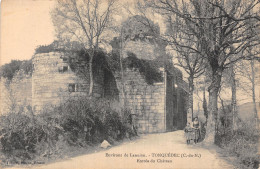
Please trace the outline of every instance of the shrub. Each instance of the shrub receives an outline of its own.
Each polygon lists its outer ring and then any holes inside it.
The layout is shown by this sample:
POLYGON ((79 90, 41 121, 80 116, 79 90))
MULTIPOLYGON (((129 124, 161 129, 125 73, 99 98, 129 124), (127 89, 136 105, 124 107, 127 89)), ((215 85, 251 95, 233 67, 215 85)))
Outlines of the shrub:
POLYGON ((0 67, 0 77, 2 77, 6 78, 11 81, 15 75, 19 70, 23 70, 25 74, 30 75, 31 75, 32 71, 32 60, 26 60, 22 61, 18 60, 12 60, 11 62, 0 67))
POLYGON ((238 168, 247 168, 249 169, 254 168, 258 168, 259 166, 259 161, 260 161, 258 153, 258 148, 259 130, 258 132, 250 121, 242 122, 244 121, 239 121, 238 128, 238 129, 232 133, 232 126, 227 127, 224 133, 224 130, 220 130, 216 138, 218 145, 225 149, 227 153, 231 156, 236 157, 235 164, 238 168))
POLYGON ((125 135, 126 131, 126 127, 123 124, 119 116, 116 112, 108 112, 110 113, 106 114, 105 118, 104 125, 106 128, 106 132, 107 136, 112 138, 113 139, 117 140, 122 139, 125 135))
POLYGON ((126 124, 123 116, 120 115, 125 114, 117 111, 119 110, 114 110, 112 106, 110 101, 104 100, 95 101, 85 98, 78 98, 75 100, 71 100, 60 107, 60 110, 62 110, 63 116, 63 122, 62 124, 64 131, 69 143, 72 144, 79 141, 82 146, 87 143, 91 143, 93 144, 98 143, 106 139, 113 141, 114 140, 119 140, 125 137, 126 131, 126 124))
POLYGON ((30 163, 36 161, 44 161, 61 157, 67 153, 70 153, 70 147, 84 147, 101 143, 105 139, 112 143, 128 136, 134 136, 133 132, 127 121, 128 111, 121 109, 114 109, 111 102, 106 100, 93 100, 85 98, 76 98, 56 107, 47 107, 38 114, 21 112, 12 112, 0 117, 0 149, 6 158, 2 162, 8 161, 12 163, 30 163))
POLYGON ((37 153, 40 154, 47 152, 39 151, 42 149, 38 149, 39 144, 44 142, 46 145, 45 150, 49 150, 45 157, 52 155, 52 149, 58 140, 58 136, 62 134, 62 130, 59 126, 59 118, 52 112, 45 112, 44 114, 40 114, 36 116, 29 115, 22 112, 19 113, 10 113, 6 115, 1 117, 0 129, 1 139, 0 138, 1 143, 2 151, 6 156, 7 158, 11 159, 11 162, 16 163, 27 163, 28 160, 32 160, 37 153))

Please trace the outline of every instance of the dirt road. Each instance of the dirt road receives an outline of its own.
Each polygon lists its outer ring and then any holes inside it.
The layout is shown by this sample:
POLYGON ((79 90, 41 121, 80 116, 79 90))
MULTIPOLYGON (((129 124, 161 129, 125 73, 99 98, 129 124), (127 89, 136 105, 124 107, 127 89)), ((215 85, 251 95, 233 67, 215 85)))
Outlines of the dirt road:
POLYGON ((106 168, 117 169, 144 169, 142 168, 150 169, 155 168, 160 169, 173 168, 180 169, 184 168, 191 169, 217 169, 234 168, 223 159, 216 151, 216 147, 212 146, 209 148, 205 148, 201 143, 197 144, 186 145, 185 140, 183 135, 183 131, 176 131, 167 133, 155 134, 144 135, 135 141, 127 142, 118 146, 113 147, 106 150, 91 154, 80 156, 59 162, 42 165, 35 166, 29 167, 35 169, 101 169, 106 168))

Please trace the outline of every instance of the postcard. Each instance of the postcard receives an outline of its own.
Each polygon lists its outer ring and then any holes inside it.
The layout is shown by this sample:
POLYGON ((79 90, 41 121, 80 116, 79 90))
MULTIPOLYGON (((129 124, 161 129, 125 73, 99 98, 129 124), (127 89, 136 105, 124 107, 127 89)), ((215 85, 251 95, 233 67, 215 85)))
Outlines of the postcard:
POLYGON ((0 167, 8 169, 21 168, 40 169, 202 169, 259 168, 259 112, 260 108, 259 95, 259 67, 260 59, 259 50, 260 0, 196 0, 121 0, 2 0, 1 8, 0 117, 0 167))

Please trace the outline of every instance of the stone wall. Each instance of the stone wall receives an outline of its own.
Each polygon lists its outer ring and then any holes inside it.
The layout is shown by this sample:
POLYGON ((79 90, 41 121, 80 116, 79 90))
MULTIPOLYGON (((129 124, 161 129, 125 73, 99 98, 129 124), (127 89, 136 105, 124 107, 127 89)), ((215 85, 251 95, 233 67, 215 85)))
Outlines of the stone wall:
MULTIPOLYGON (((144 77, 140 74, 139 70, 133 69, 126 69, 124 72, 125 90, 126 106, 131 109, 131 113, 133 114, 136 124, 140 133, 152 133, 161 132, 172 131, 176 129, 182 129, 185 127, 187 120, 187 103, 188 93, 180 86, 178 84, 176 75, 170 73, 161 68, 161 70, 163 77, 163 81, 152 85, 148 85, 144 77)), ((124 104, 123 86, 120 72, 115 74, 117 87, 119 91, 119 95, 120 103, 124 104)))
POLYGON ((32 101, 32 79, 31 75, 25 75, 22 69, 14 78, 10 86, 12 89, 17 99, 18 104, 29 105, 31 105, 32 101))
MULTIPOLYGON (((180 81, 182 82, 182 74, 179 70, 175 72, 176 68, 172 67, 171 70, 164 70, 164 68, 160 68, 162 72, 163 78, 162 82, 150 85, 146 82, 144 77, 140 74, 139 70, 131 69, 126 69, 124 72, 125 92, 127 105, 132 111, 135 117, 139 133, 149 133, 171 131, 177 128, 180 129, 186 124, 186 109, 185 105, 186 103, 184 97, 186 97, 185 92, 182 88, 186 85, 183 83, 178 83, 176 79, 180 78, 180 81), (179 89, 174 89, 174 83, 181 84, 179 89)), ((126 40, 123 49, 123 58, 127 58, 129 53, 135 54, 138 59, 148 60, 153 61, 163 67, 165 67, 164 59, 167 59, 167 55, 165 51, 166 44, 155 37, 149 36, 145 36, 147 37, 130 39, 126 40)), ((124 103, 123 87, 120 73, 116 73, 116 77, 117 87, 119 91, 119 98, 121 103, 124 103)), ((116 51, 118 46, 114 45, 116 51)))
MULTIPOLYGON (((88 96, 89 87, 88 72, 86 72, 87 75, 83 78, 81 78, 69 68, 68 61, 69 60, 64 57, 63 53, 55 52, 51 52, 49 53, 45 53, 37 54, 33 57, 32 61, 33 67, 33 71, 32 75, 28 75, 23 72, 23 70, 18 71, 12 80, 10 84, 5 81, 8 81, 4 78, 1 79, 1 93, 0 97, 1 99, 0 104, 1 110, 1 114, 4 114, 10 110, 10 106, 13 104, 26 106, 27 105, 31 106, 37 111, 41 109, 46 105, 50 104, 53 105, 57 105, 66 100, 72 97, 83 96, 88 96)), ((103 96, 104 92, 104 80, 103 69, 94 78, 93 97, 98 98, 103 96)))
MULTIPOLYGON (((56 105, 61 103, 69 98, 73 97, 82 96, 88 96, 89 87, 88 72, 86 72, 86 76, 83 78, 81 78, 72 71, 69 66, 67 57, 64 56, 63 53, 55 52, 51 52, 49 53, 36 54, 33 58, 33 67, 34 69, 32 79, 32 87, 33 93, 32 97, 33 101, 33 106, 36 110, 40 110, 44 105, 51 104, 56 105)), ((103 93, 103 77, 95 77, 94 79, 95 81, 93 89, 93 97, 101 97, 103 93)))
POLYGON ((31 75, 28 75, 23 72, 23 70, 18 71, 10 83, 5 78, 1 78, 0 89, 1 89, 0 100, 0 114, 5 114, 11 111, 11 109, 19 109, 20 106, 25 106, 30 105, 31 107, 32 99, 32 79, 31 75))
POLYGON ((7 98, 9 94, 7 93, 9 93, 6 87, 5 83, 6 79, 2 78, 1 77, 0 84, 0 115, 7 113, 9 105, 8 107, 8 105, 7 98))
MULTIPOLYGON (((126 95, 127 105, 132 111, 135 117, 138 129, 139 132, 144 133, 148 133, 161 132, 165 131, 165 83, 163 82, 157 83, 153 85, 149 85, 145 82, 144 77, 140 74, 138 70, 130 69, 126 69, 124 78, 125 82, 125 89, 126 95)), ((119 74, 117 74, 117 85, 120 92, 119 97, 122 104, 124 100, 123 97, 122 82, 119 74)))

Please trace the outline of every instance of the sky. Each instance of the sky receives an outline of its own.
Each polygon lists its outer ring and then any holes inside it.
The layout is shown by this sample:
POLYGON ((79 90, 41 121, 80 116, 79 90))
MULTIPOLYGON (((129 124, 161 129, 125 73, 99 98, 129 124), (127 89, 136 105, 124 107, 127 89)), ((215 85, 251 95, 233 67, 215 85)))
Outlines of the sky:
MULTIPOLYGON (((29 59, 33 56, 35 48, 40 45, 44 45, 49 44, 54 40, 55 36, 55 32, 53 24, 51 19, 50 12, 55 5, 55 0, 0 0, 1 2, 1 41, 0 66, 4 64, 8 63, 12 60, 22 60, 29 59)), ((123 0, 119 3, 125 4, 123 6, 132 12, 133 6, 135 0, 123 0)), ((122 11, 117 14, 118 22, 124 21, 127 17, 126 10, 122 8, 122 11)), ((153 16, 154 18, 153 22, 162 22, 157 17, 153 16)), ((159 24, 162 30, 164 27, 159 24)))
POLYGON ((2 0, 1 3, 1 56, 0 65, 4 64, 17 59, 21 60, 30 59, 34 53, 35 48, 40 45, 50 44, 54 40, 55 34, 53 25, 49 14, 55 3, 55 0, 2 0))
MULTIPOLYGON (((12 60, 22 60, 29 59, 33 56, 35 48, 40 45, 44 45, 49 44, 54 40, 55 36, 55 32, 53 24, 51 19, 50 12, 55 5, 55 0, 1 0, 1 26, 0 30, 1 34, 1 45, 0 66, 4 64, 8 63, 12 60)), ((127 17, 125 7, 132 12, 133 6, 135 0, 122 0, 118 2, 124 4, 121 10, 117 15, 118 22, 124 21, 127 17)), ((157 17, 153 16, 154 18, 153 22, 162 22, 157 17)), ((160 25, 161 29, 164 28, 160 25)))
MULTIPOLYGON (((35 48, 40 45, 44 45, 49 44, 53 41, 55 37, 55 33, 50 14, 51 9, 55 6, 55 0, 1 0, 1 25, 0 29, 1 35, 1 39, 0 66, 4 64, 8 63, 12 60, 24 60, 29 59, 33 56, 35 48)), ((161 19, 154 16, 154 23, 160 22, 161 19)), ((121 13, 119 21, 122 21, 125 15, 121 13)), ((133 0, 127 4, 127 6, 131 6, 133 0)), ((159 23, 162 30, 163 26, 159 23)), ((129 0, 123 2, 121 3, 129 2, 129 0)), ((260 93, 258 90, 258 98, 260 93)))

